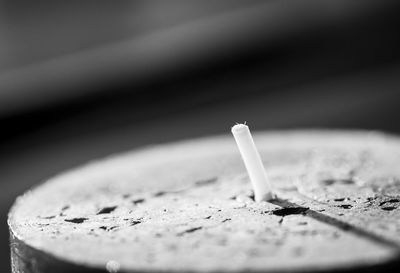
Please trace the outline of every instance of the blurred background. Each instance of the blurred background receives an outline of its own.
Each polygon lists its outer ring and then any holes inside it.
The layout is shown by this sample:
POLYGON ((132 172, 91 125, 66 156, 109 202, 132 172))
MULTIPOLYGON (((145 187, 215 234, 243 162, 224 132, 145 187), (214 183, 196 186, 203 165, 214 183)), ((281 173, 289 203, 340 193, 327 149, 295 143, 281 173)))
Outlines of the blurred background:
POLYGON ((303 0, 227 1, 26 1, 0 1, 0 264, 0 272, 10 272, 8 248, 7 212, 15 198, 30 187, 62 171, 79 165, 95 158, 146 145, 228 132, 233 123, 247 121, 254 130, 290 128, 352 128, 379 130, 394 133, 400 133, 399 113, 400 83, 399 1, 303 0))

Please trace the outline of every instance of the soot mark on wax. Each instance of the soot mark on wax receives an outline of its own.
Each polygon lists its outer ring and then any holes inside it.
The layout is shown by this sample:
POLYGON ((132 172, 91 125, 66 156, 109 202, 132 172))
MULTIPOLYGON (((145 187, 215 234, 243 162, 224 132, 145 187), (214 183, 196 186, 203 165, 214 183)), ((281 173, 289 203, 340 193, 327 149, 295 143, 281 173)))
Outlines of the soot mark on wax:
POLYGON ((101 226, 98 228, 106 231, 111 231, 119 227, 120 226, 113 226, 109 227, 105 226, 101 226))
MULTIPOLYGON (((169 194, 176 194, 180 193, 185 192, 191 189, 191 187, 186 187, 182 188, 173 190, 167 190, 155 192, 153 195, 153 197, 160 197, 169 194)), ((203 180, 199 180, 195 182, 195 186, 203 186, 215 183, 218 181, 218 177, 214 177, 207 179, 203 180)))
POLYGON ((349 204, 344 204, 340 205, 335 206, 341 208, 346 209, 351 209, 353 206, 349 204))
POLYGON ((154 197, 159 197, 169 194, 175 194, 180 193, 185 191, 187 189, 179 189, 177 190, 163 191, 159 191, 153 194, 154 197))
POLYGON ((132 199, 132 203, 136 205, 141 203, 145 202, 145 199, 141 198, 133 200, 132 199))
POLYGON ((110 207, 105 207, 100 210, 97 214, 97 215, 102 214, 106 214, 110 213, 116 209, 118 207, 116 206, 112 206, 110 207))
POLYGON ((255 195, 253 191, 252 191, 247 195, 248 197, 249 198, 253 201, 255 201, 255 195))
POLYGON ((288 208, 284 208, 272 211, 272 214, 279 216, 285 217, 284 216, 292 215, 305 214, 309 209, 310 208, 302 207, 290 207, 288 208))
POLYGON ((397 208, 393 206, 389 206, 391 207, 385 207, 381 208, 382 210, 391 211, 397 208))
POLYGON ((74 218, 70 219, 65 219, 64 221, 78 224, 82 223, 87 220, 89 219, 87 218, 74 218))
POLYGON ((134 220, 130 222, 130 226, 133 226, 141 223, 141 221, 134 220))
POLYGON ((68 205, 66 205, 60 209, 62 210, 60 211, 64 211, 70 208, 70 206, 68 205))
POLYGON ((400 200, 396 199, 391 199, 389 200, 383 201, 378 205, 381 206, 382 206, 386 204, 390 203, 394 204, 392 203, 399 203, 400 201, 400 200))
POLYGON ((355 183, 353 179, 325 179, 321 181, 321 183, 327 186, 331 186, 331 185, 335 184, 350 185, 355 183))
POLYGON ((385 200, 380 202, 379 205, 382 210, 391 211, 399 207, 400 201, 400 200, 396 199, 388 199, 390 200, 385 200))
POLYGON ((335 198, 334 201, 339 202, 343 201, 346 199, 344 198, 335 198))
POLYGON ((64 212, 70 208, 70 205, 66 205, 62 207, 60 212, 59 215, 59 216, 64 217, 62 216, 66 216, 66 214, 64 212))
POLYGON ((41 217, 39 215, 39 218, 44 219, 52 219, 56 217, 57 216, 51 215, 53 216, 49 216, 41 217))
POLYGON ((154 195, 154 197, 158 197, 163 196, 167 194, 167 192, 163 191, 158 191, 160 192, 156 192, 154 195))
POLYGON ((177 234, 177 236, 183 236, 183 235, 188 233, 192 233, 196 231, 200 230, 204 227, 198 226, 200 227, 194 227, 186 230, 177 234))
POLYGON ((195 184, 197 186, 202 186, 212 184, 217 182, 218 181, 218 177, 213 177, 208 179, 196 181, 195 184))

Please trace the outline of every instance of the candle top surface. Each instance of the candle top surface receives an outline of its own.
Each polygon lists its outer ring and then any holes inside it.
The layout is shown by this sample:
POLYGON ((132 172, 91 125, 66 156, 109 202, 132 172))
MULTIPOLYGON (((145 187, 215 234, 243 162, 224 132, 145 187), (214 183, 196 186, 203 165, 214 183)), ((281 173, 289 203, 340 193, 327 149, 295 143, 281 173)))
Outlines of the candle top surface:
POLYGON ((351 267, 377 265, 397 259, 400 242, 400 182, 400 171, 397 167, 400 161, 400 140, 394 137, 364 132, 316 131, 286 131, 254 134, 264 164, 268 169, 273 187, 280 198, 277 202, 254 202, 250 184, 233 139, 229 136, 214 137, 156 146, 111 157, 59 175, 31 190, 17 200, 9 215, 9 223, 13 239, 65 263, 107 269, 111 264, 124 271, 189 271, 198 272, 291 271, 336 270, 351 267), (350 225, 349 231, 342 227, 342 223, 350 225))

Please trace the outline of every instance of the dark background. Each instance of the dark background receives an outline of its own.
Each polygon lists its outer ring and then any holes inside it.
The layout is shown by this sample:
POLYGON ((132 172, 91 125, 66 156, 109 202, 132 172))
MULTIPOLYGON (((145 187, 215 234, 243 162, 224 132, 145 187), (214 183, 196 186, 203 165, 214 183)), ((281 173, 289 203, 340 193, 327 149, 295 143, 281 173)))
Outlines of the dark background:
POLYGON ((227 133, 233 123, 247 121, 253 130, 288 128, 355 128, 399 133, 400 63, 399 23, 400 1, 303 0, 235 1, 0 1, 0 264, 0 273, 9 271, 7 212, 15 198, 30 187, 61 171, 81 164, 94 158, 146 145, 214 134, 227 133))

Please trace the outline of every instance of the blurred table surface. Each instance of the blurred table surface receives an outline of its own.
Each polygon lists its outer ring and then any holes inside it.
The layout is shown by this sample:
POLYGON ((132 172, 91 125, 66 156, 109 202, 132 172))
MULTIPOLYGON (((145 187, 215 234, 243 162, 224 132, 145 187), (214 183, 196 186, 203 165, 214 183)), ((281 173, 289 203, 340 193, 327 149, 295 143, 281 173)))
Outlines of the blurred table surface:
POLYGON ((227 134, 235 122, 247 121, 254 130, 297 128, 355 128, 400 133, 400 126, 397 120, 400 82, 399 42, 397 42, 399 3, 388 1, 286 1, 182 1, 140 1, 112 3, 108 1, 81 2, 23 1, 0 1, 0 179, 2 186, 0 193, 0 272, 9 271, 8 238, 6 215, 15 197, 34 185, 60 172, 99 157, 148 145, 214 134, 227 134))

